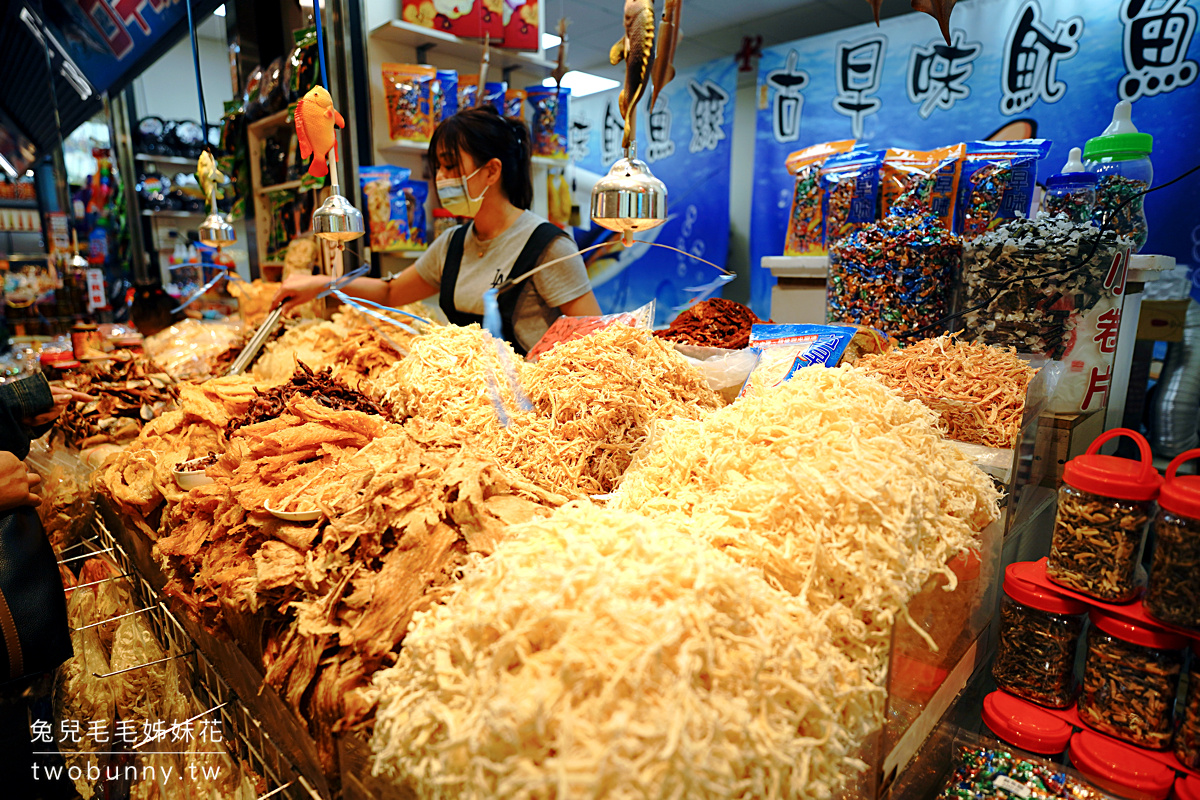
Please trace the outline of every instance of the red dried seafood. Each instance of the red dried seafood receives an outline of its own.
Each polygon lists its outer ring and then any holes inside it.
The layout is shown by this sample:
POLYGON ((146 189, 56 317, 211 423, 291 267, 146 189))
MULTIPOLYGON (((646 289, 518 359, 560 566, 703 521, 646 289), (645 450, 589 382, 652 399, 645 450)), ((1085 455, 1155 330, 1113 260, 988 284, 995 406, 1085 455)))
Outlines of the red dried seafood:
POLYGON ((654 335, 668 340, 690 345, 731 349, 742 349, 749 345, 752 325, 764 322, 749 308, 737 302, 721 298, 710 298, 696 304, 681 312, 666 330, 656 331, 654 335))

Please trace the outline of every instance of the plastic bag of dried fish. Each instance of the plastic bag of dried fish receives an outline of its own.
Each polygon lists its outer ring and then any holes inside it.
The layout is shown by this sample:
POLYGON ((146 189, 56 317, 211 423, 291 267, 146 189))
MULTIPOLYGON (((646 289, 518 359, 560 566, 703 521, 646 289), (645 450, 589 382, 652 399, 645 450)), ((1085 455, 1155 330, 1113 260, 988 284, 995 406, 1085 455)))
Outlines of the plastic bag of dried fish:
POLYGON ((90 481, 91 469, 75 455, 52 447, 50 438, 46 437, 32 443, 26 464, 43 479, 39 491, 42 501, 38 508, 38 513, 52 547, 58 552, 78 543, 94 512, 94 492, 90 481))

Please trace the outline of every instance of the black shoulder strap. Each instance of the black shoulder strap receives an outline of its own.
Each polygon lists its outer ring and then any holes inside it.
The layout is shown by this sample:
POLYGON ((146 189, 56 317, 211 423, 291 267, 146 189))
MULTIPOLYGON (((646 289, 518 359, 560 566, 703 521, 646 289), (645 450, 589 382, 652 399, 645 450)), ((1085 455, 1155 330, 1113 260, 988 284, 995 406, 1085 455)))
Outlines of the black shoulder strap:
MULTIPOLYGON (((547 221, 538 226, 530 236, 505 280, 518 278, 535 268, 547 247, 559 236, 566 236, 563 230, 547 221)), ((514 314, 523 286, 511 287, 498 297, 498 304, 503 326, 504 337, 521 356, 527 353, 516 339, 514 328, 514 314)))
POLYGON ((482 319, 476 315, 464 314, 457 309, 454 298, 457 282, 460 272, 465 240, 470 225, 461 225, 453 233, 449 242, 440 282, 439 305, 451 324, 464 326, 482 319))

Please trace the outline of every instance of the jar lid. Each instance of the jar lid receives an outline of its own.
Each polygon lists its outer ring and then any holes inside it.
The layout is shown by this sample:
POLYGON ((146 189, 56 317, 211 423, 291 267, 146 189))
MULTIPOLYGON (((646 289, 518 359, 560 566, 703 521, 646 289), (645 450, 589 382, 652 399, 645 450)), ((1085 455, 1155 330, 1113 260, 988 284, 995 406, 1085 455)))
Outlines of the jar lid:
POLYGON ((1004 592, 1015 601, 1032 608, 1056 614, 1081 614, 1087 611, 1088 606, 1083 602, 1055 594, 1044 589, 1031 577, 1031 571, 1038 571, 1038 562, 1017 562, 1006 567, 1003 588, 1004 592))
POLYGON ((1102 784, 1118 787, 1126 797, 1165 800, 1170 792, 1175 778, 1174 770, 1142 753, 1135 748, 1088 730, 1082 730, 1070 740, 1070 756, 1072 765, 1087 777, 1102 784))
POLYGON ((1192 775, 1187 775, 1177 779, 1174 786, 1174 794, 1177 800, 1200 800, 1200 777, 1192 775))
POLYGON ((1167 469, 1166 480, 1160 491, 1159 504, 1166 511, 1195 519, 1200 519, 1200 476, 1177 476, 1176 471, 1181 464, 1195 458, 1200 458, 1200 448, 1186 451, 1171 461, 1167 469))
POLYGON ((1094 188, 1098 182, 1098 176, 1092 173, 1059 173, 1047 179, 1047 189, 1085 189, 1094 188))
POLYGON ((998 690, 986 696, 983 704, 982 719, 989 729, 1005 742, 1033 753, 1044 755, 1052 755, 1064 752, 1071 737, 1072 727, 1069 723, 1032 704, 998 690))
POLYGON ((1125 428, 1117 428, 1106 432, 1094 440, 1085 453, 1067 462, 1063 475, 1064 482, 1079 490, 1106 497, 1138 501, 1155 499, 1163 480, 1154 468, 1148 442, 1138 432, 1125 428), (1108 441, 1119 436, 1128 436, 1138 444, 1141 460, 1136 460, 1098 454, 1100 447, 1108 441))
POLYGON ((1084 152, 1085 159, 1092 160, 1097 160, 1101 158, 1108 158, 1119 161, 1140 159, 1149 156, 1153 147, 1153 136, 1148 133, 1136 132, 1138 133, 1124 133, 1098 136, 1088 140, 1085 145, 1084 152))
POLYGON ((1093 609, 1088 613, 1091 624, 1108 634, 1132 644, 1151 648, 1171 650, 1181 650, 1188 645, 1188 639, 1184 636, 1122 618, 1097 609, 1093 609))

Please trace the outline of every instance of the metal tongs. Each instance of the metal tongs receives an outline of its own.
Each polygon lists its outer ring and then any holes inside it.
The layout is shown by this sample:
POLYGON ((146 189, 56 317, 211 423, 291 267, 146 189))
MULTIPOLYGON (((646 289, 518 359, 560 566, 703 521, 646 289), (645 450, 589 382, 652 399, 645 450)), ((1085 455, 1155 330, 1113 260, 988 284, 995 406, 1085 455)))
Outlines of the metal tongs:
MULTIPOLYGON (((282 304, 270 311, 245 347, 233 363, 226 375, 231 377, 243 374, 259 353, 281 320, 284 308, 282 304)), ((314 299, 320 299, 331 293, 336 292, 351 281, 367 272, 369 268, 364 266, 345 274, 340 278, 331 282, 328 288, 314 299)))

